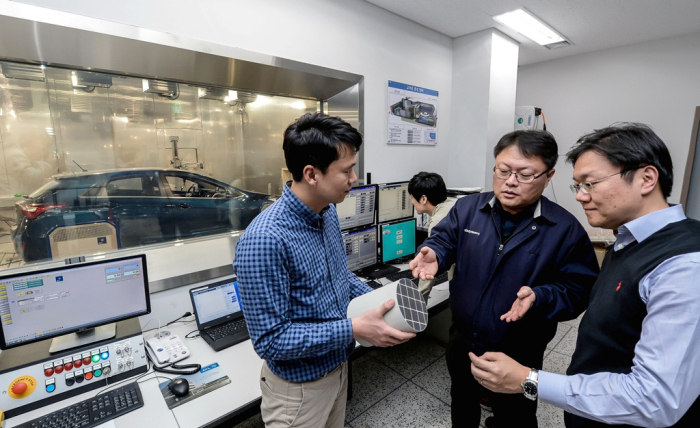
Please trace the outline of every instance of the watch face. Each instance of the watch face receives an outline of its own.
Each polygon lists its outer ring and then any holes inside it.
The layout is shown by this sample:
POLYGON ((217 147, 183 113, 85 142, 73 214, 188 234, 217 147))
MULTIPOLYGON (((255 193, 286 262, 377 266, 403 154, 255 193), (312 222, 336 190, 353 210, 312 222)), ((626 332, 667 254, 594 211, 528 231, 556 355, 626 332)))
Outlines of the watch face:
POLYGON ((537 390, 537 384, 534 382, 527 380, 522 384, 522 385, 525 395, 532 396, 537 396, 538 391, 537 390))

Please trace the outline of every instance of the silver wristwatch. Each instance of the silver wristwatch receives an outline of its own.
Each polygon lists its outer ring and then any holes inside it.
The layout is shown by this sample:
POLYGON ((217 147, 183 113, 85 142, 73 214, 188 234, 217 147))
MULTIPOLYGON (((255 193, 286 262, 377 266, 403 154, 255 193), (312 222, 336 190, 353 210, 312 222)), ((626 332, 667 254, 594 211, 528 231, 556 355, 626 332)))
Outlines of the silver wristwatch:
POLYGON ((530 372, 525 380, 521 385, 523 389, 525 397, 533 401, 537 400, 538 392, 538 370, 533 368, 530 372))

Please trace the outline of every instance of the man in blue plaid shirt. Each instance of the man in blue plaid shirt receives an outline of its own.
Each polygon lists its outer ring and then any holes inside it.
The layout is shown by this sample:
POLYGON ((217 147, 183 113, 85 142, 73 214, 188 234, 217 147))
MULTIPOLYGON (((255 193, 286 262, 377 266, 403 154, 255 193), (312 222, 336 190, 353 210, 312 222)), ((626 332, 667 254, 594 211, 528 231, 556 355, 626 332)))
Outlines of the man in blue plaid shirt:
POLYGON ((401 332, 384 323, 383 316, 395 303, 392 299, 357 318, 346 319, 349 300, 373 290, 347 270, 346 255, 334 204, 342 202, 357 179, 354 168, 363 138, 358 131, 342 119, 319 114, 306 114, 285 130, 283 148, 287 166, 294 180, 284 187, 282 197, 253 221, 237 243, 234 266, 238 279, 241 301, 254 347, 259 356, 266 361, 261 371, 260 385, 262 392, 261 414, 267 427, 344 427, 347 390, 347 359, 357 339, 364 339, 376 346, 392 346, 409 340, 414 334, 401 332))

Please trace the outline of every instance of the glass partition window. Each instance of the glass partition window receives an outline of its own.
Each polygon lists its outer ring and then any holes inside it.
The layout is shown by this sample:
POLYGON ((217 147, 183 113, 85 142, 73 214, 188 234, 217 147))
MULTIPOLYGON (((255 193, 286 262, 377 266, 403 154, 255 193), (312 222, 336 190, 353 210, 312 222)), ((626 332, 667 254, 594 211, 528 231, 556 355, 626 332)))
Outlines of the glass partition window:
POLYGON ((49 67, 33 69, 19 77, 3 73, 0 67, 0 268, 12 267, 28 262, 63 258, 241 230, 281 194, 284 163, 282 141, 284 129, 302 114, 319 110, 319 101, 238 92, 238 100, 203 98, 201 87, 181 83, 148 81, 135 77, 92 73, 49 67))

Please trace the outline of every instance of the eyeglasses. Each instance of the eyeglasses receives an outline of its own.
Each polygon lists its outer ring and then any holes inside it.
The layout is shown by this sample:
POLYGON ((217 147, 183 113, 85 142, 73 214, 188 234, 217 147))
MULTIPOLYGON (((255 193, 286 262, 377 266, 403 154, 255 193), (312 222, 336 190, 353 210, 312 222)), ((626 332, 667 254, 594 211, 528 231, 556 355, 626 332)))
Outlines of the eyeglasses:
POLYGON ((644 166, 640 166, 635 168, 627 169, 621 171, 604 177, 586 182, 583 182, 577 185, 573 185, 573 184, 569 186, 573 194, 577 195, 580 189, 584 194, 588 194, 594 189, 594 185, 611 177, 642 168, 644 166))
POLYGON ((517 182, 525 184, 532 183, 536 179, 540 177, 551 170, 547 170, 539 175, 514 172, 507 170, 505 170, 495 167, 494 166, 493 170, 497 178, 504 180, 508 180, 511 175, 515 175, 517 182))

